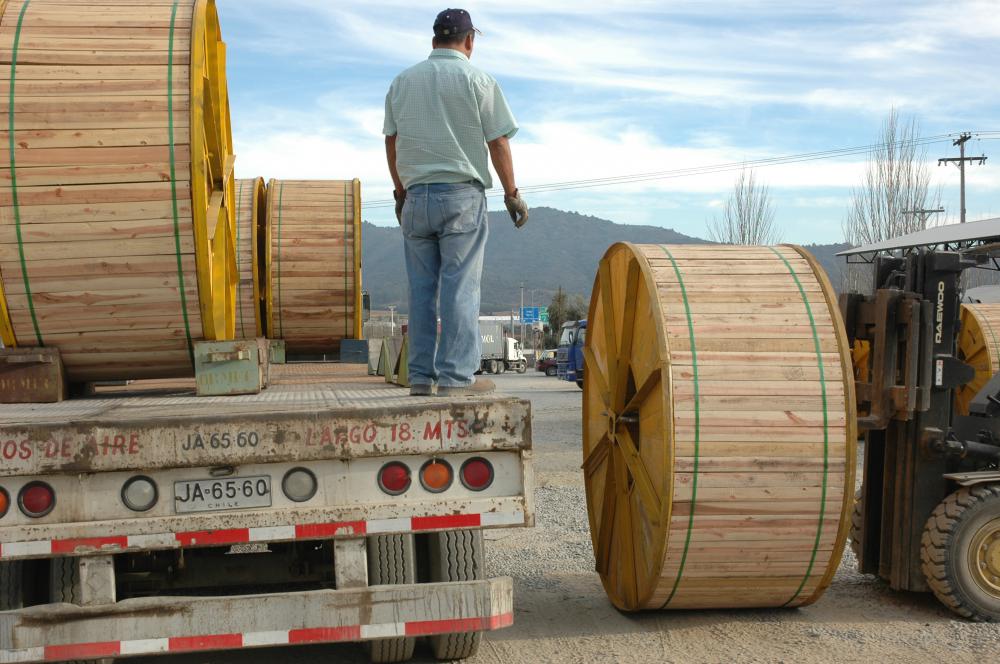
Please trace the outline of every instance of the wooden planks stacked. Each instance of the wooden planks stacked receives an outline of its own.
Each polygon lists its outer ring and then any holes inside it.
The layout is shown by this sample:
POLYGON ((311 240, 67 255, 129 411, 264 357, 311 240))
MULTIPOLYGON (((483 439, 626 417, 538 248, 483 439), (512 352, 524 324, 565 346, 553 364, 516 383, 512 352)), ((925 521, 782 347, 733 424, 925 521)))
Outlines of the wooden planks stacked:
POLYGON ((5 101, 0 114, 0 334, 6 346, 58 346, 71 381, 181 376, 193 374, 191 347, 194 340, 232 338, 235 320, 235 263, 231 137, 225 76, 225 55, 214 4, 211 0, 0 0, 0 94, 5 101))
POLYGON ((265 293, 268 337, 285 340, 287 352, 293 354, 325 354, 338 352, 342 339, 361 339, 362 325, 360 212, 361 208, 360 183, 357 179, 344 181, 270 181, 268 188, 268 213, 269 253, 264 260, 269 285, 265 293))
POLYGON ((236 180, 236 236, 238 283, 236 321, 236 338, 253 338, 263 336, 263 306, 260 289, 262 268, 259 259, 262 255, 262 244, 266 219, 266 188, 263 178, 236 180))
POLYGON ((971 382, 957 389, 955 395, 956 414, 968 415, 971 401, 996 373, 1000 372, 1000 304, 974 304, 968 303, 962 305, 960 314, 961 328, 958 344, 958 358, 975 369, 975 377, 971 382))
POLYGON ((813 257, 799 247, 763 247, 622 245, 611 247, 600 264, 590 306, 584 378, 584 472, 596 565, 610 599, 623 610, 800 606, 815 601, 832 580, 846 539, 854 486, 856 420, 851 353, 832 287, 813 257))

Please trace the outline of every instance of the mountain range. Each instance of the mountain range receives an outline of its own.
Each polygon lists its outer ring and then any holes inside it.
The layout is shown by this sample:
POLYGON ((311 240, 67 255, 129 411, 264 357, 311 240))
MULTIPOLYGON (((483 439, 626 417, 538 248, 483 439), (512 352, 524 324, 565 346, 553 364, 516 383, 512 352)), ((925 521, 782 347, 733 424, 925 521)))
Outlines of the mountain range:
MULTIPOLYGON (((635 243, 675 244, 708 243, 704 240, 661 227, 617 224, 608 220, 540 206, 531 210, 529 222, 520 231, 514 227, 505 211, 493 212, 489 214, 490 233, 487 245, 482 286, 481 312, 486 313, 508 312, 520 305, 522 283, 525 305, 547 305, 559 287, 570 295, 579 294, 588 300, 599 260, 610 245, 622 240, 635 243)), ((381 227, 365 222, 362 229, 363 247, 363 284, 371 295, 373 309, 382 310, 395 305, 401 313, 406 311, 407 287, 401 232, 397 227, 381 227)), ((840 285, 842 260, 834 255, 848 246, 843 244, 806 245, 828 272, 835 287, 840 285)))

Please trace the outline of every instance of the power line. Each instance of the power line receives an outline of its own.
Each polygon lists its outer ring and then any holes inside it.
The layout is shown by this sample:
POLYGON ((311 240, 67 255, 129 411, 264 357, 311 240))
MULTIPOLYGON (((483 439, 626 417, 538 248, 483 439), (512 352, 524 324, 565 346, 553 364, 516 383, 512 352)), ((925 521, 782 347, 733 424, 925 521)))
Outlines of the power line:
MULTIPOLYGON (((873 150, 885 147, 885 143, 872 145, 851 147, 743 161, 686 168, 589 179, 558 182, 520 187, 521 193, 541 193, 611 186, 718 173, 749 168, 764 167, 793 164, 869 153, 873 150)), ((898 143, 900 145, 925 146, 954 140, 955 133, 918 138, 898 143)), ((369 209, 393 207, 396 202, 387 199, 373 201, 364 205, 369 209)), ((1000 131, 982 131, 974 133, 979 139, 994 140, 1000 139, 1000 131)), ((492 189, 486 193, 491 197, 501 196, 503 191, 492 189)))
POLYGON ((960 149, 960 157, 954 158, 942 158, 938 160, 938 165, 950 163, 956 163, 960 170, 960 223, 965 223, 966 219, 966 189, 965 166, 966 162, 978 162, 978 165, 983 165, 987 159, 985 155, 978 157, 965 157, 965 143, 969 141, 972 137, 971 133, 966 132, 961 134, 959 138, 953 141, 953 146, 958 146, 960 149))

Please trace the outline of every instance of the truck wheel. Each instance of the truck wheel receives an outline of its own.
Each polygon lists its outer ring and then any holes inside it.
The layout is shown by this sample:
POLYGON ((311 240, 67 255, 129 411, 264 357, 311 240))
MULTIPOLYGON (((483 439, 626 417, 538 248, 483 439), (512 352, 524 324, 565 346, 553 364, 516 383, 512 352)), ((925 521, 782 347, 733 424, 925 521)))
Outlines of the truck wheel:
POLYGON ((862 498, 862 492, 860 489, 855 492, 854 504, 851 518, 850 537, 850 543, 851 549, 854 554, 859 570, 861 566, 861 551, 860 540, 862 524, 862 508, 861 504, 862 498))
POLYGON ((956 613, 971 620, 985 622, 1000 621, 1000 483, 963 488, 949 496, 936 508, 926 525, 922 538, 921 556, 922 568, 929 585, 939 600, 956 613))
POLYGON ((498 374, 502 374, 506 372, 507 370, 507 365, 505 361, 499 361, 498 364, 497 372, 498 374))
MULTIPOLYGON (((478 529, 439 532, 430 535, 429 550, 431 582, 439 582, 481 580, 484 576, 484 547, 482 531, 478 529)), ((467 632, 431 636, 429 640, 435 657, 440 660, 464 659, 475 655, 481 642, 482 632, 467 632)))
POLYGON ((518 374, 522 374, 526 373, 527 369, 527 362, 523 362, 518 365, 517 370, 518 374))
POLYGON ((23 608, 24 604, 23 579, 24 568, 23 561, 10 561, 8 562, 0 562, 0 611, 5 611, 23 608))
MULTIPOLYGON (((367 545, 369 585, 411 584, 416 582, 416 567, 414 537, 411 533, 403 535, 381 535, 368 537, 367 545)), ((409 661, 414 656, 415 638, 395 637, 396 638, 381 639, 368 642, 369 659, 376 664, 383 664, 409 661)))
POLYGON ((497 360, 490 360, 488 364, 488 373, 492 374, 496 374, 498 370, 497 365, 497 360))
POLYGON ((557 372, 557 371, 556 367, 548 367, 545 371, 546 376, 551 377, 552 377, 556 376, 557 372))
MULTIPOLYGON (((79 605, 82 600, 79 579, 79 569, 76 558, 62 557, 50 559, 50 600, 55 603, 66 603, 79 605)), ((113 658, 102 658, 91 660, 73 660, 67 664, 112 664, 113 658)))

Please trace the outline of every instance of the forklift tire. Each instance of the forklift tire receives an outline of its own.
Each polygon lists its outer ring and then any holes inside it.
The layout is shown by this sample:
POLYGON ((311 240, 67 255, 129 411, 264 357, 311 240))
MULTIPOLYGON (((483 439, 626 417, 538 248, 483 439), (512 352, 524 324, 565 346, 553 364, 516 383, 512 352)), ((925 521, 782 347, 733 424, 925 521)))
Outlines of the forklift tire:
POLYGON ((862 525, 862 492, 859 488, 855 493, 852 513, 851 517, 850 538, 850 545, 855 557, 856 563, 859 569, 861 568, 861 544, 860 540, 862 525))
POLYGON ((24 604, 23 579, 24 566, 23 561, 0 562, 0 611, 5 611, 23 608, 24 604))
POLYGON ((556 376, 557 372, 557 371, 556 367, 548 367, 545 371, 545 375, 548 377, 552 377, 556 376))
POLYGON ((1000 622, 1000 484, 985 484, 961 489, 947 497, 935 510, 926 525, 922 538, 921 556, 922 568, 929 585, 939 600, 958 615, 979 622, 1000 622))
MULTIPOLYGON (((439 532, 430 535, 429 548, 430 573, 432 582, 443 582, 481 580, 485 577, 484 566, 485 562, 483 536, 481 529, 469 529, 439 532)), ((428 638, 435 657, 440 660, 458 660, 474 656, 477 652, 482 638, 482 631, 436 635, 428 638)))
MULTIPOLYGON (((367 547, 369 586, 380 585, 405 584, 416 583, 416 564, 414 538, 413 533, 402 535, 380 535, 368 537, 367 547)), ((413 656, 416 638, 395 637, 368 641, 367 646, 370 661, 376 664, 385 664, 409 661, 413 656)))
MULTIPOLYGON (((61 557, 50 559, 50 600, 54 603, 66 603, 79 605, 82 600, 79 578, 79 569, 76 558, 61 557)), ((112 664, 114 658, 103 658, 91 660, 74 660, 67 664, 112 664)))
POLYGON ((578 379, 577 381, 576 379, 576 384, 580 390, 584 389, 584 382, 582 379, 578 379))

